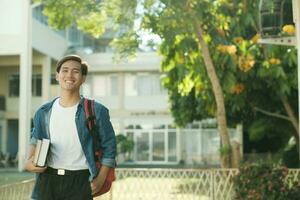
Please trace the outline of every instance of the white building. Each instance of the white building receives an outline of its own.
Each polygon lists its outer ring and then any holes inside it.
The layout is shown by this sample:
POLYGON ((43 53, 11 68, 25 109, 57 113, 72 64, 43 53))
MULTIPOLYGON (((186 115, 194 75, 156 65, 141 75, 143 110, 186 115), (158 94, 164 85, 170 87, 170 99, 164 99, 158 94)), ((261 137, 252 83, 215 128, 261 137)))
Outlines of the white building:
MULTIPOLYGON (((112 60, 112 54, 102 47, 101 51, 107 52, 87 55, 82 53, 83 58, 88 61, 90 66, 88 78, 82 89, 82 93, 101 102, 110 109, 111 120, 117 134, 125 134, 135 142, 134 149, 130 157, 133 164, 144 164, 148 165, 159 164, 175 165, 180 163, 191 164, 218 164, 219 137, 216 129, 201 129, 201 123, 192 125, 186 129, 179 129, 174 127, 172 118, 169 111, 167 92, 160 86, 160 66, 161 58, 154 53, 138 53, 136 60, 114 64, 112 60)), ((89 46, 95 49, 99 49, 94 40, 87 37, 73 28, 64 31, 56 32, 47 26, 45 17, 41 15, 41 7, 29 5, 30 1, 20 0, 0 0, 0 7, 0 147, 1 152, 18 155, 19 165, 19 170, 22 170, 29 140, 30 128, 30 122, 36 109, 43 103, 57 95, 59 89, 55 79, 55 62, 74 46, 89 46), (32 85, 32 91, 28 90, 32 85)), ((232 136, 242 144, 241 131, 232 130, 232 136)))

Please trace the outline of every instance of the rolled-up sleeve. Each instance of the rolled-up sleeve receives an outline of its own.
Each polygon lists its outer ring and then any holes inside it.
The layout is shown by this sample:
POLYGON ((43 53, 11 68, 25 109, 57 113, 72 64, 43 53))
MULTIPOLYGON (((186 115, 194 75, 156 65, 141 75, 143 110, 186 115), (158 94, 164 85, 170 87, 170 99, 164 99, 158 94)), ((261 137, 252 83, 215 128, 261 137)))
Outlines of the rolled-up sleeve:
POLYGON ((38 134, 37 134, 39 130, 40 125, 39 122, 38 114, 36 112, 33 119, 33 126, 30 137, 30 145, 36 145, 38 137, 38 134))
POLYGON ((103 106, 100 110, 100 124, 100 128, 98 124, 98 126, 99 132, 98 130, 101 147, 103 154, 102 153, 101 163, 106 166, 111 167, 115 167, 116 163, 115 161, 116 153, 116 139, 114 130, 112 125, 110 121, 110 118, 108 109, 104 107, 103 106))

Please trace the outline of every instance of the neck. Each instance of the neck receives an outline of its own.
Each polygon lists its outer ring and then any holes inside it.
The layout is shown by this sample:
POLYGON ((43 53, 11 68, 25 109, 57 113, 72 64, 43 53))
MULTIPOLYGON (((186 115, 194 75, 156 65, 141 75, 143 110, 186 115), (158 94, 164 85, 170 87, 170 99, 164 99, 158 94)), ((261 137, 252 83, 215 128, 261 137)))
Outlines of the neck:
POLYGON ((81 98, 79 93, 78 92, 76 93, 62 92, 64 93, 61 93, 59 102, 61 106, 65 107, 69 107, 74 105, 78 103, 79 102, 81 98))

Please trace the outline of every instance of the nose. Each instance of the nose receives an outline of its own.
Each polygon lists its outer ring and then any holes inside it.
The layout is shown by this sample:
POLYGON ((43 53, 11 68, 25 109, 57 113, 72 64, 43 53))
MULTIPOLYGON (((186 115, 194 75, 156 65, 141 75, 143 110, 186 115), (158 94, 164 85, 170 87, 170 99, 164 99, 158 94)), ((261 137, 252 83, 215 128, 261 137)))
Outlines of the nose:
POLYGON ((66 75, 68 76, 66 77, 72 77, 73 74, 72 71, 68 71, 66 75))

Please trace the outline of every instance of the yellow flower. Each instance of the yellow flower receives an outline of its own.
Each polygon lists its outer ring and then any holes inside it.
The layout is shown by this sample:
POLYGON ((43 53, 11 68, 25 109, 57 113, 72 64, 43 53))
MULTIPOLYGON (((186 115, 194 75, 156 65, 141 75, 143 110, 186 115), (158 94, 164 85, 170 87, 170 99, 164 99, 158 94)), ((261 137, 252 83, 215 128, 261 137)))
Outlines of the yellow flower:
POLYGON ((279 59, 275 58, 270 58, 269 61, 270 64, 276 65, 277 64, 281 64, 281 61, 279 59))
POLYGON ((236 53, 237 49, 235 45, 218 45, 217 48, 218 51, 222 53, 226 53, 231 54, 231 55, 236 53))
POLYGON ((243 40, 243 38, 241 37, 237 37, 232 40, 236 43, 241 43, 243 40))
POLYGON ((244 55, 240 56, 238 60, 238 64, 241 71, 242 70, 244 72, 246 72, 250 70, 254 66, 255 62, 254 57, 251 55, 247 56, 244 55))
POLYGON ((228 45, 227 47, 226 45, 227 53, 228 53, 232 55, 236 53, 237 49, 235 45, 228 45))
POLYGON ((244 91, 245 87, 244 84, 239 83, 237 84, 231 89, 231 93, 235 94, 239 94, 244 91))
POLYGON ((256 44, 258 40, 259 38, 260 40, 260 34, 257 33, 257 34, 252 37, 251 40, 254 44, 256 44))
POLYGON ((218 51, 222 53, 226 53, 227 49, 226 50, 226 45, 218 45, 217 48, 218 51))
POLYGON ((282 29, 283 31, 283 32, 287 33, 289 35, 294 35, 295 33, 295 29, 294 25, 285 25, 285 27, 284 25, 282 29))

